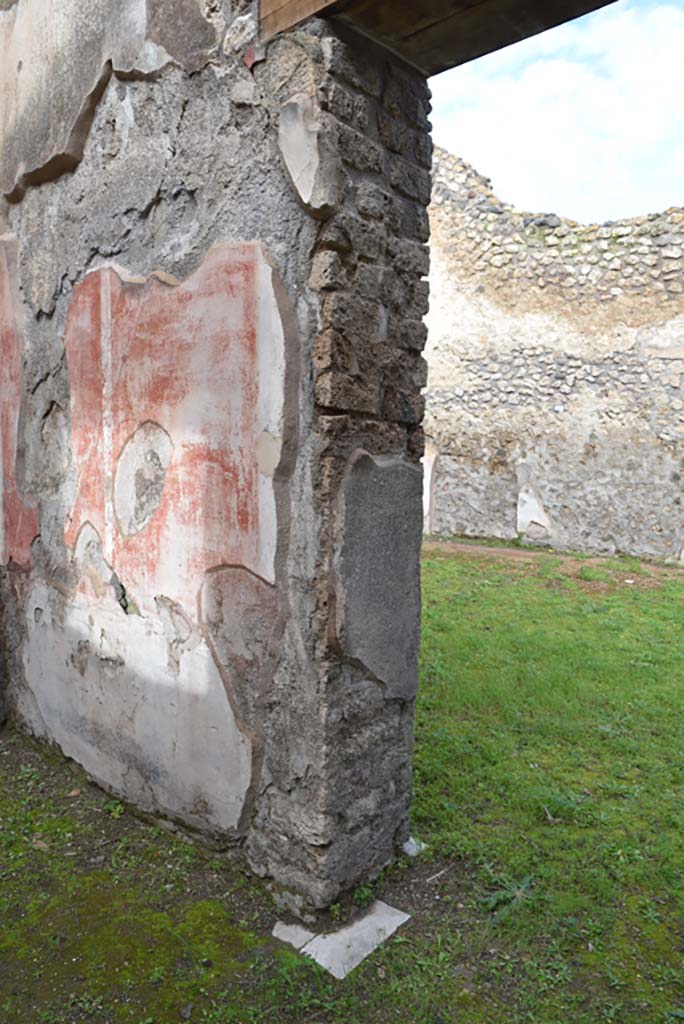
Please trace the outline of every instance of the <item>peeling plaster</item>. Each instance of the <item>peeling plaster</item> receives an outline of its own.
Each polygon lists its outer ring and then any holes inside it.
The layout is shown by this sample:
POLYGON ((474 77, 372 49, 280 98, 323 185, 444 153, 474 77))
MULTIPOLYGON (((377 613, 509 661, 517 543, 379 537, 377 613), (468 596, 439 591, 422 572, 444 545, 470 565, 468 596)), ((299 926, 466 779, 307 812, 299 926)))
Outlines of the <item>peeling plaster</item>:
POLYGON ((219 43, 213 26, 202 16, 196 0, 57 0, 46 6, 43 0, 25 0, 0 18, 0 123, 3 127, 3 145, 0 151, 0 192, 14 202, 20 200, 26 189, 56 178, 78 166, 97 106, 113 73, 127 78, 154 75, 172 59, 191 71, 204 66, 219 43))
POLYGON ((72 389, 72 440, 76 470, 76 495, 64 538, 71 546, 84 520, 92 523, 103 538, 105 558, 132 587, 141 606, 151 611, 159 593, 189 609, 194 606, 204 572, 220 564, 242 564, 270 582, 274 582, 277 529, 273 480, 259 472, 258 443, 264 431, 278 437, 283 429, 284 387, 284 334, 270 280, 271 271, 257 244, 215 248, 186 281, 170 287, 154 275, 143 284, 125 283, 114 271, 104 269, 89 275, 74 293, 67 324, 67 356, 72 389), (158 498, 132 529, 144 476, 155 467, 139 465, 140 452, 157 459, 158 498), (160 443, 148 445, 151 430, 160 443))
POLYGON ((38 519, 36 511, 20 491, 17 479, 17 453, 23 388, 21 338, 18 320, 19 306, 14 283, 16 276, 16 240, 8 236, 0 236, 0 566, 12 560, 25 566, 31 559, 31 544, 38 533, 38 519))
POLYGON ((255 711, 270 686, 276 654, 275 638, 285 625, 275 588, 278 530, 276 492, 285 483, 279 468, 291 458, 293 420, 286 407, 285 333, 276 275, 258 243, 215 247, 184 281, 159 272, 143 278, 106 268, 90 273, 74 291, 67 318, 66 349, 70 382, 75 494, 64 537, 72 552, 75 590, 36 580, 28 604, 29 631, 23 654, 28 689, 17 696, 18 712, 35 732, 53 739, 102 783, 148 809, 160 810, 189 824, 228 831, 243 827, 263 761, 263 728, 255 711))

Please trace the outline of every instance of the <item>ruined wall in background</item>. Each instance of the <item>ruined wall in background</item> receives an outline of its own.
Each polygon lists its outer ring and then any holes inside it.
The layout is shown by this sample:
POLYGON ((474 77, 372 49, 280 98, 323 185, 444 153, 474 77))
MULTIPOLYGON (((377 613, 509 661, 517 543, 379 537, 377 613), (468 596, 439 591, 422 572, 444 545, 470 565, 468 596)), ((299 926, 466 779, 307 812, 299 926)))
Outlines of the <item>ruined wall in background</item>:
POLYGON ((422 430, 427 253, 430 183, 429 94, 422 78, 365 42, 316 20, 260 49, 251 3, 192 0, 57 0, 48 16, 39 0, 19 0, 0 9, 0 122, 4 128, 0 164, 0 300, 2 476, 0 694, 14 720, 58 745, 108 788, 146 809, 241 846, 255 871, 276 881, 282 900, 294 908, 323 905, 384 866, 407 835, 413 707, 417 678, 422 430))
POLYGON ((432 211, 432 257, 428 355, 430 369, 426 423, 432 469, 428 497, 428 529, 435 533, 525 540, 581 551, 622 552, 680 559, 684 544, 684 210, 585 227, 552 215, 525 214, 498 200, 487 181, 457 157, 437 151, 432 211))

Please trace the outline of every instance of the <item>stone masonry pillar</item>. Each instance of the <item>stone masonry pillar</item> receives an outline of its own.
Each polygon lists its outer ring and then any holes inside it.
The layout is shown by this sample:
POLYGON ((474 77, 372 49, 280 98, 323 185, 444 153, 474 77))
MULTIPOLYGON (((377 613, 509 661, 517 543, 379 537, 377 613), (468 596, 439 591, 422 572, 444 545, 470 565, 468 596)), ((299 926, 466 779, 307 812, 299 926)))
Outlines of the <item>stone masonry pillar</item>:
POLYGON ((158 0, 61 0, 58 37, 42 16, 40 0, 19 0, 0 13, 2 147, 0 165, 0 323, 2 421, 0 705, 19 726, 56 743, 105 787, 137 805, 241 849, 255 872, 271 881, 282 903, 297 911, 320 907, 384 867, 408 835, 420 609, 421 472, 428 221, 430 182, 429 92, 421 75, 362 38, 316 19, 260 47, 251 3, 225 3, 210 15, 200 3, 158 0))
POLYGON ((248 843, 251 861, 323 904, 389 863, 397 844, 407 839, 411 789, 413 709, 417 683, 420 603, 418 558, 422 529, 421 496, 422 415, 426 365, 420 353, 427 337, 422 319, 427 309, 429 166, 428 87, 416 73, 357 37, 340 37, 327 26, 319 37, 324 70, 314 93, 296 95, 280 111, 280 149, 294 188, 319 222, 308 284, 317 307, 315 333, 304 371, 312 387, 310 468, 315 529, 305 528, 303 552, 311 568, 301 576, 301 611, 289 620, 307 657, 303 673, 291 669, 278 680, 279 702, 266 764, 272 776, 248 843), (298 172, 299 163, 318 168, 313 184, 298 172), (300 696, 288 700, 294 684, 300 696))

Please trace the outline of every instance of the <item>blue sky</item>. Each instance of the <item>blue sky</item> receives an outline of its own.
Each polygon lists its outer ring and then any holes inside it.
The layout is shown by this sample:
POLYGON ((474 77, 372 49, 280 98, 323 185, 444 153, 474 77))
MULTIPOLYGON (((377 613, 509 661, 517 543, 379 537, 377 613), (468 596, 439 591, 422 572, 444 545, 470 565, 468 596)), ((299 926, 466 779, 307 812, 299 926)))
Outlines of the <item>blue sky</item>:
POLYGON ((558 213, 587 223, 659 211, 671 206, 684 206, 684 0, 620 0, 600 11, 431 79, 435 142, 467 160, 493 181, 494 190, 503 200, 525 210, 558 213))

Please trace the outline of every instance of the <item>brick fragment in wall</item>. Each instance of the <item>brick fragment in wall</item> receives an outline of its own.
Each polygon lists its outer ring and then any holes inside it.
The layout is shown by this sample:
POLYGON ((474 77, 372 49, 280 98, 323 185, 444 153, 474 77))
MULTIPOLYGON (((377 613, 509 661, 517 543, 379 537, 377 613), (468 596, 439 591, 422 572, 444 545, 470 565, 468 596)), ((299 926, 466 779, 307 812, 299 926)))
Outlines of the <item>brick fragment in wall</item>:
POLYGON ((429 137, 430 126, 428 121, 430 92, 424 80, 420 80, 415 77, 404 74, 401 70, 395 69, 384 89, 382 99, 384 109, 393 117, 405 119, 419 129, 421 133, 429 137))
POLYGON ((422 351, 425 347, 428 336, 428 328, 422 320, 413 320, 405 319, 400 316, 394 316, 389 319, 388 330, 388 337, 401 348, 416 351, 422 351))
POLYGON ((429 171, 420 167, 400 156, 391 156, 389 160, 389 175, 390 181, 394 188, 403 196, 424 205, 429 204, 432 186, 432 179, 429 171))
MULTIPOLYGON (((349 209, 343 209, 331 226, 342 230, 348 240, 350 249, 358 256, 377 260, 384 257, 387 242, 388 230, 386 225, 375 220, 367 221, 357 216, 349 209)), ((321 236, 321 244, 326 247, 327 241, 327 228, 321 236)))
POLYGON ((426 453, 426 435, 423 427, 419 424, 409 431, 407 442, 407 451, 411 457, 417 460, 422 460, 426 453))
POLYGON ((415 283, 414 288, 414 298, 416 314, 422 317, 426 315, 429 311, 430 290, 428 281, 420 281, 415 283))
POLYGON ((382 283, 384 271, 381 263, 360 258, 355 261, 355 265, 349 267, 349 279, 352 291, 359 295, 360 299, 377 302, 379 298, 384 305, 384 298, 382 292, 382 283))
POLYGON ((393 196, 378 185, 367 181, 363 181, 356 187, 356 205, 359 213, 365 216, 380 220, 386 218, 391 218, 395 204, 395 200, 393 196))
POLYGON ((432 160, 432 145, 430 137, 421 132, 416 131, 407 125, 405 118, 400 119, 381 112, 378 116, 378 123, 379 137, 389 151, 404 157, 426 169, 431 170, 432 160))
POLYGON ((347 282, 347 275, 339 254, 331 250, 322 250, 314 256, 309 284, 312 289, 316 291, 332 290, 343 288, 347 282))
POLYGON ((414 134, 412 142, 412 148, 416 161, 422 166, 432 171, 432 164, 434 148, 431 136, 421 132, 414 134))
POLYGON ((427 375, 427 362, 420 353, 414 350, 403 350, 395 345, 390 344, 382 346, 379 353, 379 364, 382 368, 387 383, 403 384, 406 389, 413 388, 418 391, 425 386, 427 375))
POLYGON ((400 224, 399 231, 406 237, 425 243, 429 241, 431 232, 430 223, 427 210, 424 204, 410 201, 404 201, 401 206, 400 213, 400 224))
POLYGON ((350 339, 329 327, 320 333, 316 339, 312 356, 314 368, 318 371, 334 369, 348 373, 357 373, 359 369, 359 361, 355 349, 354 339, 350 339))
POLYGON ((428 276, 430 265, 430 255, 428 247, 416 242, 399 238, 390 240, 388 244, 388 256, 397 271, 411 278, 428 276))
POLYGON ((325 454, 340 460, 346 463, 350 446, 354 448, 366 444, 379 454, 389 454, 404 450, 406 443, 406 429, 402 424, 375 419, 365 419, 361 416, 351 416, 343 412, 337 413, 320 413, 318 418, 319 432, 325 447, 325 454))
POLYGON ((315 397, 318 404, 327 409, 373 414, 380 413, 380 383, 360 374, 350 375, 334 369, 318 375, 315 384, 315 397))
POLYGON ((339 253, 346 256, 352 252, 352 243, 349 232, 344 224, 339 219, 335 218, 327 222, 323 230, 319 236, 317 245, 319 250, 328 250, 339 253))
POLYGON ((386 269, 382 271, 378 270, 378 280, 374 283, 375 294, 379 294, 384 305, 390 310, 400 310, 405 314, 410 313, 410 305, 409 298, 410 290, 405 281, 394 269, 386 269))
POLYGON ((410 128, 406 123, 405 119, 392 117, 383 111, 378 116, 378 126, 379 136, 382 142, 387 149, 398 154, 411 153, 412 149, 412 133, 410 128))
POLYGON ((402 275, 396 276, 396 290, 391 300, 388 300, 388 304, 395 312, 400 313, 407 319, 422 322, 424 315, 429 307, 428 302, 429 291, 420 287, 422 281, 402 275), (401 296, 401 301, 397 303, 397 296, 401 296))
POLYGON ((416 393, 412 390, 406 390, 391 388, 386 391, 383 402, 382 409, 383 416, 390 420, 410 425, 417 425, 422 422, 425 411, 425 397, 416 393))

